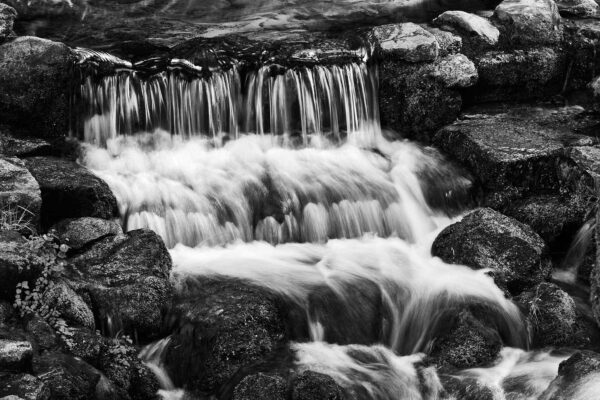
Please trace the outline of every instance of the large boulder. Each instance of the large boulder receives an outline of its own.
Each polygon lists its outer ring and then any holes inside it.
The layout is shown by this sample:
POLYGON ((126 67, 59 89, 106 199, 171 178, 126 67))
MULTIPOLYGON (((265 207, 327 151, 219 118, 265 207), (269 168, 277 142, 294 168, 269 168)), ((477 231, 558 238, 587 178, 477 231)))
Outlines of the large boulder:
POLYGON ((341 400, 345 398, 342 388, 335 382, 333 378, 327 375, 308 370, 299 375, 295 376, 292 381, 292 400, 318 400, 322 399, 333 400, 341 400))
POLYGON ((554 0, 505 0, 496 7, 493 17, 500 26, 502 36, 510 45, 527 45, 556 44, 562 39, 562 33, 561 18, 559 14, 558 8, 554 0))
POLYGON ((275 297, 262 289, 235 281, 205 278, 187 278, 183 292, 185 296, 174 309, 174 331, 167 351, 165 365, 175 384, 193 392, 213 393, 226 383, 241 367, 248 367, 266 360, 277 349, 283 346, 286 340, 286 328, 280 305, 275 297))
POLYGON ((65 272, 71 286, 85 299, 88 299, 95 317, 96 323, 104 332, 113 335, 120 331, 143 340, 155 338, 160 332, 163 316, 171 305, 172 287, 168 277, 173 263, 163 242, 157 234, 149 230, 135 230, 124 235, 108 236, 95 243, 83 252, 69 259, 70 268, 65 272))
POLYGON ((499 287, 506 289, 513 294, 517 294, 543 281, 549 274, 551 265, 546 256, 546 246, 542 239, 529 227, 515 220, 488 208, 483 208, 470 213, 459 222, 449 226, 441 232, 435 240, 432 247, 432 254, 449 263, 465 265, 477 269, 489 269, 499 287))
POLYGON ((14 35, 13 29, 13 25, 14 21, 17 16, 16 10, 6 4, 0 3, 0 43, 1 43, 13 37, 14 35))
POLYGON ((600 354, 588 351, 580 351, 561 363, 559 367, 558 375, 540 397, 541 399, 550 400, 585 399, 592 399, 597 397, 599 387, 597 382, 600 375, 600 354))
POLYGON ((409 62, 420 62, 433 61, 438 57, 439 49, 439 45, 434 35, 421 27, 413 23, 402 23, 400 24, 391 24, 378 26, 372 29, 370 33, 370 39, 383 57, 392 58, 409 62))
POLYGON ((440 82, 446 87, 452 89, 466 88, 474 85, 478 79, 478 72, 472 61, 462 54, 455 54, 442 58, 433 65, 431 69, 431 76, 440 82))
POLYGON ((59 221, 66 218, 93 217, 108 219, 118 216, 118 211, 116 199, 109 187, 104 181, 85 168, 74 162, 51 157, 34 157, 25 159, 26 166, 41 187, 42 199, 42 225, 47 228, 59 221))
POLYGON ((39 220, 40 213, 42 202, 40 188, 37 182, 25 166, 21 160, 14 158, 0 158, 0 211, 3 226, 0 229, 27 230, 31 230, 35 228, 39 220))
POLYGON ((70 50, 66 45, 35 37, 21 37, 0 46, 0 119, 3 123, 12 124, 25 134, 38 137, 53 137, 66 135, 68 131, 69 115, 69 94, 71 69, 73 58, 70 50))
POLYGON ((499 34, 500 34, 497 28, 493 25, 487 19, 474 14, 469 13, 462 11, 446 11, 433 20, 434 24, 444 29, 454 30, 461 33, 465 33, 472 38, 476 38, 483 43, 492 46, 498 44, 499 34))

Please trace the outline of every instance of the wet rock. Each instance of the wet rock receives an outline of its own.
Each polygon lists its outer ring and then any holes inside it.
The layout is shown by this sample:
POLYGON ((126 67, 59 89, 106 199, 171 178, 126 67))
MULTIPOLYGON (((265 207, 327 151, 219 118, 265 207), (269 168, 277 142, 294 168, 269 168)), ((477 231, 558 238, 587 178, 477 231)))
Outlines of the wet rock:
POLYGON ((340 400, 344 399, 342 388, 329 376, 316 372, 310 371, 306 371, 293 379, 292 384, 292 400, 318 400, 322 399, 333 400, 340 400))
POLYGON ((376 45, 384 58, 392 58, 409 62, 418 62, 431 61, 437 58, 439 50, 439 46, 435 36, 419 26, 413 23, 403 23, 399 24, 391 24, 378 26, 372 29, 370 34, 370 38, 376 45))
POLYGON ((547 194, 543 195, 530 196, 524 199, 509 203, 501 212, 531 227, 552 249, 566 251, 566 247, 569 243, 568 238, 572 237, 577 230, 582 226, 585 221, 588 208, 587 202, 579 196, 575 195, 562 196, 557 194, 547 194))
POLYGON ((64 136, 68 132, 69 86, 72 57, 71 52, 66 45, 35 37, 24 36, 0 46, 0 119, 4 123, 17 125, 22 133, 36 137, 49 137, 64 136))
POLYGON ((167 352, 165 363, 170 376, 174 379, 176 385, 192 391, 213 392, 230 379, 241 367, 248 367, 266 359, 274 351, 284 344, 286 336, 285 324, 277 300, 263 289, 230 280, 211 280, 207 278, 201 278, 198 282, 187 280, 185 289, 186 297, 179 302, 174 311, 176 328, 167 352))
POLYGON ((161 238, 151 230, 136 230, 123 235, 105 237, 94 244, 82 253, 69 259, 71 267, 66 273, 72 287, 86 299, 88 295, 97 324, 104 331, 113 335, 120 331, 144 340, 154 338, 159 333, 163 316, 171 303, 172 287, 168 277, 173 263, 161 238))
POLYGON ((529 45, 556 44, 561 40, 562 36, 561 20, 556 3, 552 0, 505 0, 497 6, 494 12, 493 18, 500 25, 501 35, 510 45, 529 45))
POLYGON ((446 88, 465 88, 473 86, 477 82, 478 76, 478 72, 474 65, 467 57, 462 54, 456 54, 439 59, 432 67, 431 76, 442 83, 446 88))
POLYGON ((563 400, 580 398, 591 399, 595 397, 598 392, 597 380, 600 378, 600 354, 588 351, 579 351, 565 361, 560 364, 557 378, 553 381, 540 397, 541 399, 556 400, 563 400))
POLYGON ((268 400, 286 400, 286 395, 287 383, 282 377, 263 373, 256 373, 245 377, 236 387, 234 391, 233 400, 253 400, 258 398, 268 400))
POLYGON ((37 182, 27 169, 22 161, 15 158, 0 158, 0 212, 2 212, 2 224, 7 226, 0 227, 5 230, 9 229, 30 231, 35 228, 39 219, 40 211, 42 202, 40 189, 37 182))
POLYGON ((569 295, 554 284, 544 282, 535 287, 532 291, 526 292, 517 297, 516 301, 524 306, 526 313, 533 328, 534 336, 534 345, 542 347, 549 346, 560 346, 573 345, 575 341, 574 335, 577 329, 577 317, 575 301, 569 295))
POLYGON ((29 369, 33 353, 33 349, 31 343, 24 341, 17 341, 0 339, 0 371, 25 371, 29 369))
POLYGON ((13 27, 13 23, 17 16, 16 10, 6 4, 0 3, 0 43, 8 40, 14 36, 13 27))
POLYGON ((544 280, 550 272, 550 262, 545 258, 546 246, 542 239, 529 227, 513 219, 488 208, 483 208, 470 213, 459 222, 449 226, 441 232, 435 240, 432 247, 432 254, 449 263, 465 265, 476 269, 489 268, 492 272, 495 282, 499 287, 508 289, 512 294, 517 294, 526 289, 531 287, 544 280))
POLYGON ((95 328, 94 315, 88 306, 74 290, 65 282, 58 282, 52 284, 44 293, 42 299, 50 308, 56 310, 65 321, 71 326, 79 326, 86 327, 93 330, 95 328))
POLYGON ((462 46, 462 41, 461 37, 451 32, 446 31, 438 28, 427 25, 423 25, 422 27, 432 34, 433 34, 437 41, 439 45, 439 56, 442 57, 452 54, 460 53, 462 46))
POLYGON ((33 371, 46 385, 50 390, 52 399, 63 400, 87 400, 95 398, 96 387, 101 377, 101 373, 83 361, 65 354, 47 352, 42 355, 34 357, 33 366, 33 371))
POLYGON ((8 133, 5 133, 0 127, 0 154, 6 157, 24 157, 38 154, 39 153, 45 153, 50 151, 51 146, 49 142, 43 139, 32 137, 16 137, 8 133))
POLYGON ((587 17, 593 16, 598 14, 599 10, 599 5, 593 0, 557 0, 556 3, 560 14, 569 16, 574 15, 574 16, 587 17))
MULTIPOLYGON (((484 204, 502 209, 515 200, 541 193, 558 193, 564 189, 569 190, 579 185, 573 182, 581 178, 581 168, 571 162, 564 163, 570 146, 590 145, 594 142, 592 138, 576 133, 574 128, 580 124, 578 111, 569 109, 537 109, 525 107, 497 113, 465 115, 463 119, 438 131, 433 140, 436 146, 463 164, 477 179, 484 193, 484 204)), ((576 130, 584 129, 585 122, 576 130)))
POLYGON ((18 398, 25 400, 50 400, 51 396, 50 390, 43 381, 29 374, 3 375, 0 372, 0 396, 15 396, 18 398))
POLYGON ((40 185, 42 194, 42 225, 48 227, 65 218, 92 217, 110 219, 118 216, 117 201, 107 184, 87 169, 73 162, 61 159, 49 157, 33 157, 25 159, 26 166, 40 185))
POLYGON ((439 366, 450 365, 454 367, 462 369, 488 365, 496 359, 502 347, 502 341, 500 336, 494 328, 487 326, 479 320, 473 316, 470 312, 465 310, 460 313, 455 320, 450 323, 450 328, 437 339, 431 352, 431 356, 435 358, 439 366))
POLYGON ((475 103, 494 101, 534 99, 559 92, 564 81, 563 77, 565 68, 565 61, 561 55, 553 49, 542 47, 528 50, 491 51, 475 56, 473 60, 477 68, 479 76, 479 82, 467 95, 470 102, 475 103))
POLYGON ((498 43, 499 35, 500 34, 497 28, 486 19, 474 14, 472 14, 462 11, 446 11, 433 20, 434 24, 443 28, 444 29, 451 29, 459 32, 463 32, 472 37, 477 37, 481 42, 492 46, 498 43))
POLYGON ((119 224, 113 221, 98 218, 84 217, 85 218, 71 219, 64 220, 53 226, 54 231, 55 230, 60 242, 67 244, 70 248, 78 250, 91 243, 110 235, 119 235, 123 233, 119 224))

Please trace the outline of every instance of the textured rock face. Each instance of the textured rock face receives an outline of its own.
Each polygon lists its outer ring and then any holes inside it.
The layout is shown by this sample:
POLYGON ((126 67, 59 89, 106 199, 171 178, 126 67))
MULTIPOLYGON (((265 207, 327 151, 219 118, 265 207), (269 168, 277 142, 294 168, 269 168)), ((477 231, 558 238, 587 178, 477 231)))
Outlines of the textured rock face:
POLYGON ((43 381, 29 374, 19 374, 15 375, 0 375, 0 394, 1 398, 8 396, 16 396, 17 399, 32 400, 50 400, 51 394, 49 387, 46 386, 43 381))
POLYGON ((432 254, 449 263, 466 265, 475 269, 489 268, 493 273, 494 279, 498 286, 506 289, 513 294, 517 294, 537 284, 545 279, 550 271, 550 263, 545 256, 546 249, 545 244, 541 238, 527 226, 515 220, 490 209, 479 209, 468 214, 463 220, 448 227, 441 232, 435 240, 432 247, 432 254))
POLYGON ((306 371, 300 375, 295 377, 292 383, 292 400, 317 400, 321 399, 334 400, 340 400, 344 399, 343 390, 330 376, 311 371, 306 371))
POLYGON ((21 371, 29 369, 33 353, 33 349, 31 343, 24 341, 17 341, 0 339, 0 371, 21 371))
POLYGON ((561 14, 568 15, 572 15, 584 17, 588 17, 593 16, 598 14, 599 10, 599 5, 593 0, 557 0, 556 2, 558 9, 561 14))
POLYGON ((582 351, 576 353, 567 360, 561 363, 559 367, 558 376, 550 385, 541 396, 542 399, 555 400, 561 400, 581 398, 594 398, 597 394, 597 384, 594 384, 600 375, 600 354, 588 351, 582 351), (584 385, 587 385, 587 392, 581 389, 586 389, 584 385))
POLYGON ((15 123, 21 131, 31 136, 40 137, 53 137, 66 135, 68 131, 68 98, 70 71, 72 62, 72 54, 66 45, 35 37, 21 37, 0 46, 0 119, 7 124, 15 123))
POLYGON ((200 282, 187 284, 198 287, 192 289, 190 294, 175 307, 176 327, 166 356, 166 366, 176 385, 195 391, 212 393, 227 382, 241 367, 249 367, 264 360, 277 348, 283 345, 286 335, 286 331, 279 308, 274 298, 263 290, 233 281, 206 281, 202 277, 200 282))
POLYGON ((93 313, 87 305, 67 283, 63 282, 59 282, 54 284, 44 292, 43 297, 44 302, 50 307, 60 312, 62 318, 71 326, 82 326, 93 330, 95 326, 93 313))
POLYGON ((453 29, 465 32, 472 36, 476 36, 481 41, 489 45, 494 45, 498 43, 500 33, 499 30, 486 19, 479 16, 461 11, 446 11, 436 18, 433 22, 434 24, 446 29, 453 29))
POLYGON ((517 45, 528 45, 551 44, 557 43, 561 40, 562 30, 560 22, 561 20, 556 3, 552 0, 505 0, 495 9, 493 17, 501 27, 501 33, 510 44, 517 45))
POLYGON ((282 377, 275 375, 270 375, 262 373, 258 373, 245 377, 236 387, 234 393, 233 400, 252 400, 260 398, 266 400, 286 400, 286 395, 287 383, 282 377))
POLYGON ((36 155, 40 153, 49 152, 51 147, 50 143, 43 139, 35 138, 18 138, 6 133, 0 128, 0 155, 3 155, 7 157, 24 157, 32 155, 36 155))
POLYGON ((84 217, 85 218, 71 219, 64 220, 53 226, 61 243, 65 243, 71 248, 76 250, 80 249, 89 244, 109 235, 118 235, 123 233, 119 224, 113 221, 98 218, 84 217))
POLYGON ((99 327, 108 333, 114 334, 121 330, 133 336, 143 339, 152 339, 160 332, 163 315, 171 304, 172 289, 169 279, 172 262, 166 247, 158 235, 148 230, 136 230, 123 235, 110 236, 97 242, 84 252, 68 260, 74 269, 67 271, 71 285, 84 297, 89 296, 96 321, 102 323, 99 327))
POLYGON ((13 27, 14 20, 17 16, 16 10, 6 4, 0 3, 0 43, 4 42, 14 36, 13 27))
POLYGON ((455 54, 441 59, 434 64, 431 74, 431 76, 442 83, 445 87, 453 89, 471 87, 478 81, 478 72, 473 63, 464 54, 455 54))
POLYGON ((27 168, 38 182, 41 188, 42 198, 42 225, 48 227, 65 218, 91 217, 110 219, 118 215, 117 203, 115 197, 106 183, 85 168, 73 162, 61 159, 49 157, 33 157, 25 160, 27 168))
POLYGON ((13 220, 9 222, 16 224, 13 227, 7 226, 2 229, 20 229, 18 225, 27 226, 34 229, 39 219, 42 201, 40 189, 37 182, 27 169, 22 161, 15 158, 0 158, 0 209, 13 220))
POLYGON ((15 287, 17 283, 27 280, 33 280, 40 274, 44 266, 43 260, 37 253, 33 251, 28 243, 21 241, 12 241, 8 242, 0 242, 0 300, 14 301, 15 287))
POLYGON ((401 24, 393 24, 378 26, 372 29, 370 36, 372 40, 376 43, 383 56, 411 62, 418 62, 431 61, 437 58, 439 51, 439 46, 435 36, 418 25, 411 23, 403 23, 401 24))

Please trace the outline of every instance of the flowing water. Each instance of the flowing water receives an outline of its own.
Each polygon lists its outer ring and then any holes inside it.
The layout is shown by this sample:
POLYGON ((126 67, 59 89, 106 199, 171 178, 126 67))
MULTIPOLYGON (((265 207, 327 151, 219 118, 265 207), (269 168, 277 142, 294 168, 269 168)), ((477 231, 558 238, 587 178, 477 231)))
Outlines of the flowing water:
MULTIPOLYGON (((432 241, 440 230, 461 217, 455 211, 467 209, 471 182, 436 151, 408 141, 388 141, 378 125, 377 68, 365 62, 283 69, 267 65, 244 73, 236 64, 205 74, 185 75, 197 66, 179 59, 155 74, 140 73, 129 63, 102 55, 119 66, 113 74, 83 76, 77 95, 82 114, 76 133, 86 143, 82 162, 107 182, 117 198, 124 229, 150 228, 162 236, 174 260, 172 279, 177 288, 212 277, 239 279, 273 292, 303 312, 311 342, 291 342, 296 371, 312 370, 328 374, 354 399, 442 399, 448 381, 471 381, 491 392, 495 399, 540 399, 558 372, 558 364, 569 355, 527 351, 528 337, 521 314, 486 273, 457 265, 449 265, 429 255, 432 241), (443 375, 422 365, 450 314, 473 304, 484 310, 495 323, 506 346, 495 366, 443 375), (314 301, 322 293, 332 293, 336 300, 335 310, 314 301), (373 313, 366 300, 375 298, 381 313, 373 313), (376 337, 364 326, 378 326, 376 337)), ((160 379, 164 399, 183 399, 186 393, 174 385, 163 365, 170 337, 147 347, 141 356, 160 379)))

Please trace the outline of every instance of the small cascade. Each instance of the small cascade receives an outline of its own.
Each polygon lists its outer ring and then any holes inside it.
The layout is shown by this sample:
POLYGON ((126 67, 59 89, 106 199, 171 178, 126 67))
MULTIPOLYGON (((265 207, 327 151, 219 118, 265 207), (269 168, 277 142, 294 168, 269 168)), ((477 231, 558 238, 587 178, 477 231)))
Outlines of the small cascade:
POLYGON ((245 68, 235 61, 231 64, 199 67, 184 59, 150 60, 134 64, 104 53, 83 49, 77 49, 82 78, 75 94, 76 107, 79 111, 75 128, 77 135, 86 142, 104 146, 109 139, 120 136, 161 130, 184 137, 239 138, 240 134, 267 134, 299 137, 302 143, 309 143, 308 135, 328 136, 339 141, 350 132, 373 136, 378 132, 377 70, 364 62, 322 66, 298 66, 286 69, 278 65, 266 65, 257 70, 245 68), (101 66, 109 65, 113 72, 107 75, 101 66))
POLYGON ((585 261, 589 249, 596 229, 596 219, 592 218, 584 223, 582 227, 577 232, 573 240, 561 265, 561 268, 553 272, 553 278, 562 282, 572 284, 576 283, 579 275, 579 270, 585 261))

